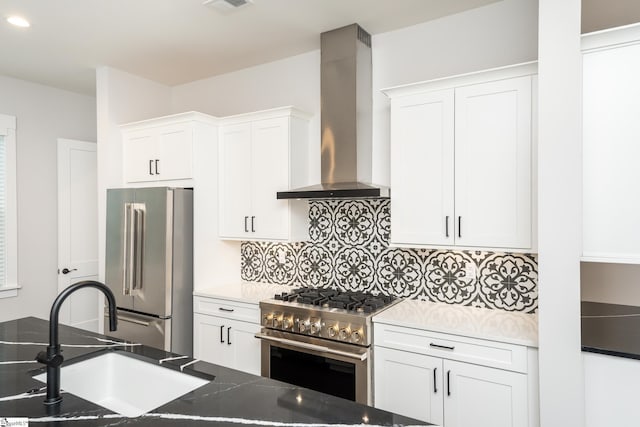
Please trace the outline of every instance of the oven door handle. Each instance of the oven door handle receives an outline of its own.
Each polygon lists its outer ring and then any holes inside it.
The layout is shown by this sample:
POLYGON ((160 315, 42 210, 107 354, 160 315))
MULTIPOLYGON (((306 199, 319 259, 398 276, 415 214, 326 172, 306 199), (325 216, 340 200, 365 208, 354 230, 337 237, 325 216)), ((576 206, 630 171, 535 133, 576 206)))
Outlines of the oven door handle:
POLYGON ((331 354, 338 355, 363 361, 368 357, 366 353, 361 354, 357 354, 338 350, 331 349, 327 347, 292 340, 281 338, 269 336, 264 334, 259 333, 254 335, 255 337, 263 340, 270 341, 297 347, 315 351, 325 353, 331 354))

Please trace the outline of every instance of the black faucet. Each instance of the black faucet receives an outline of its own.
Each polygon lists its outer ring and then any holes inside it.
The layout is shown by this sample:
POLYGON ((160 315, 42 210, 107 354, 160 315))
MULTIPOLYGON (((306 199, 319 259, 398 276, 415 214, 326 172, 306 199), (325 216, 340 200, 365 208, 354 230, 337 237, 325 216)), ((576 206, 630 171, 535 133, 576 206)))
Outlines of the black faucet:
POLYGON ((104 293, 108 301, 109 323, 109 327, 110 331, 115 331, 117 327, 116 306, 115 297, 112 291, 104 284, 96 281, 83 281, 71 285, 62 291, 54 301, 50 312, 49 337, 49 345, 46 352, 40 351, 36 357, 37 361, 47 366, 47 389, 46 398, 44 402, 47 406, 59 403, 62 399, 60 391, 60 367, 64 360, 62 354, 58 333, 58 323, 59 311, 64 300, 72 293, 81 288, 92 287, 99 289, 104 293))

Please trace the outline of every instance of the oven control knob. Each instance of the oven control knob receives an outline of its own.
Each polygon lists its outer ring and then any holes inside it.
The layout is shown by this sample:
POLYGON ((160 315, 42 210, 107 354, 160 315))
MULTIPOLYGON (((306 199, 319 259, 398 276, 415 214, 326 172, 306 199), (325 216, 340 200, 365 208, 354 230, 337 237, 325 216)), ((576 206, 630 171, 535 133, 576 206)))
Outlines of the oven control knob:
POLYGON ((277 328, 281 327, 282 323, 283 317, 282 313, 273 313, 272 326, 275 328, 277 328))
POLYGON ((304 321, 300 321, 299 324, 299 332, 307 332, 309 331, 311 327, 311 323, 309 319, 305 319, 304 321))
POLYGON ((293 326, 293 316, 288 316, 283 318, 283 328, 286 329, 291 329, 293 326))
POLYGON ((310 330, 311 334, 318 334, 320 331, 321 327, 321 323, 319 319, 311 319, 310 324, 310 330))
POLYGON ((351 334, 351 332, 348 328, 344 328, 340 330, 339 335, 339 339, 343 341, 347 341, 349 338, 351 334))
POLYGON ((270 314, 265 313, 263 316, 263 324, 266 326, 271 326, 273 322, 273 313, 268 313, 270 314))
POLYGON ((354 331, 351 335, 351 341, 355 343, 360 343, 362 340, 364 335, 362 329, 361 329, 354 331))
POLYGON ((333 325, 328 328, 328 335, 333 338, 335 338, 338 334, 338 327, 337 325, 333 325))

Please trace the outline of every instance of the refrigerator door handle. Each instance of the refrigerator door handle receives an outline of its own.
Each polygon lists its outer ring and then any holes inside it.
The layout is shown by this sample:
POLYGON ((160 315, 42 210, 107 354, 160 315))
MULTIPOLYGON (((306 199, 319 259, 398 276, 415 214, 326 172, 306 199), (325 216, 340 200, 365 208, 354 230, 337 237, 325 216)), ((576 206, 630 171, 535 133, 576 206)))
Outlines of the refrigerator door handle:
POLYGON ((125 203, 124 228, 125 237, 124 240, 124 249, 123 254, 124 258, 123 267, 123 295, 131 295, 133 276, 133 257, 132 255, 134 242, 133 219, 134 203, 125 203))
POLYGON ((151 324, 148 322, 143 321, 130 317, 124 316, 121 314, 118 315, 118 320, 120 321, 127 322, 147 327, 151 324))
POLYGON ((133 241, 134 239, 133 264, 134 268, 133 279, 131 282, 132 286, 130 290, 142 289, 142 279, 143 253, 144 231, 144 222, 145 212, 143 204, 136 204, 134 211, 134 233, 133 241))

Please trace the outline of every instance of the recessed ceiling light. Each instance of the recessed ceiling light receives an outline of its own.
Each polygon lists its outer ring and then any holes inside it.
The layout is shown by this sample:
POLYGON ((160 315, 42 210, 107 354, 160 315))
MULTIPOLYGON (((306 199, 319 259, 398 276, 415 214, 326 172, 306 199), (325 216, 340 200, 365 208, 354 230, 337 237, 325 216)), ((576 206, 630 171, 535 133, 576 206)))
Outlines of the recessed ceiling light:
POLYGON ((19 16, 11 16, 7 18, 7 22, 15 26, 26 28, 26 27, 30 27, 30 22, 25 19, 19 16))

